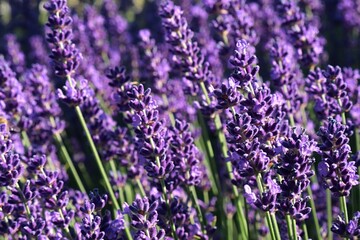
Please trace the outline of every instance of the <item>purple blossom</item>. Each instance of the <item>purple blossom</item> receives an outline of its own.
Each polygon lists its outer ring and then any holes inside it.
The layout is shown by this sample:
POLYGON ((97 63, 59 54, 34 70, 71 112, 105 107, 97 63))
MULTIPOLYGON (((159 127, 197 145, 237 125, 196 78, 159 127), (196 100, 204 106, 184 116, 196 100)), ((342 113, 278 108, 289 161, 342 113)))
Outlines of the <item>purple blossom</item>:
POLYGON ((337 196, 349 196, 352 187, 358 185, 358 181, 359 177, 356 170, 355 162, 349 160, 351 149, 349 145, 349 138, 346 134, 347 127, 336 121, 335 119, 329 118, 325 125, 320 128, 318 135, 321 139, 321 142, 319 147, 322 160, 319 164, 320 165, 319 172, 324 187, 328 189, 337 196))

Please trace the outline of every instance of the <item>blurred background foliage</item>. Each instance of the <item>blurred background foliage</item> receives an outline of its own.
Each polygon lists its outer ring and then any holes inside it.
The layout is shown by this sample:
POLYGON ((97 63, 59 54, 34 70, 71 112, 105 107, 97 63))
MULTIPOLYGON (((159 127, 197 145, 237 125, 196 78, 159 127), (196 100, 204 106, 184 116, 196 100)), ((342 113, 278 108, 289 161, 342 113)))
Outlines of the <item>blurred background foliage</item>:
MULTIPOLYGON (((322 2, 325 8, 322 12, 320 18, 322 22, 321 35, 327 39, 326 47, 327 57, 326 62, 333 65, 348 66, 360 68, 360 60, 359 42, 355 42, 351 39, 360 39, 354 36, 359 35, 359 29, 345 29, 342 18, 337 10, 338 0, 324 0, 322 2)), ((43 26, 46 20, 46 14, 43 8, 44 0, 0 0, 0 37, 7 33, 15 33, 23 46, 26 46, 26 39, 33 35, 43 34, 43 26)), ((134 42, 137 38, 138 30, 144 28, 150 29, 154 37, 161 42, 161 24, 157 13, 156 0, 115 0, 119 9, 120 14, 128 21, 130 33, 134 36, 134 42)), ((85 5, 88 4, 93 5, 100 9, 103 0, 67 0, 72 11, 81 16, 85 5)), ((262 53, 261 49, 258 49, 258 55, 262 67, 261 72, 263 77, 267 77, 267 54, 262 53)), ((186 5, 181 0, 173 1, 181 5, 186 5)), ((186 16, 188 10, 182 6, 186 16)), ((310 0, 298 0, 305 3, 310 0)), ((195 32, 199 29, 193 29, 195 32)))

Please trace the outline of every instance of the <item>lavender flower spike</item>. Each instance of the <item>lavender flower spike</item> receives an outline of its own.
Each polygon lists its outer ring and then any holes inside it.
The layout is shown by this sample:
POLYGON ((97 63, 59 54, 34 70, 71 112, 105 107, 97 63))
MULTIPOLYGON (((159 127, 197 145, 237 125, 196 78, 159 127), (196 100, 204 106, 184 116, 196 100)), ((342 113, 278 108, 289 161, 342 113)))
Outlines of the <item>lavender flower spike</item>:
POLYGON ((352 187, 358 185, 359 176, 354 161, 350 161, 350 155, 351 149, 349 145, 349 137, 346 135, 347 127, 339 122, 332 118, 329 118, 325 125, 320 128, 318 135, 321 139, 320 150, 321 150, 322 160, 318 165, 318 170, 324 187, 327 188, 337 196, 339 197, 344 196, 349 196, 352 187))
POLYGON ((62 90, 58 90, 58 97, 63 100, 68 104, 78 106, 81 102, 83 97, 86 96, 83 85, 87 83, 83 80, 80 89, 78 89, 76 82, 73 78, 82 58, 81 54, 75 45, 72 41, 73 37, 71 27, 72 19, 69 15, 70 10, 67 6, 67 0, 50 0, 44 4, 44 8, 49 12, 48 23, 46 24, 51 30, 47 35, 47 40, 50 45, 52 45, 51 53, 50 57, 53 61, 56 76, 65 77, 67 80, 66 87, 64 88, 65 92, 64 94, 62 90))

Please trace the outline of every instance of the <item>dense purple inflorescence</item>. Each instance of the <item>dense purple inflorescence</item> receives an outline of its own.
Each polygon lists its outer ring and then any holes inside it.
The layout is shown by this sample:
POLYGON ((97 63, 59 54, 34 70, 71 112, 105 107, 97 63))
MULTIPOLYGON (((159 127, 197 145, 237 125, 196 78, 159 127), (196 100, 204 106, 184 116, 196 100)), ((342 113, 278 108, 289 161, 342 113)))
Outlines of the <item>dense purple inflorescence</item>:
POLYGON ((360 160, 360 4, 358 0, 316 1, 277 0, 127 1, 114 0, 92 1, 61 0, 29 1, 2 0, 0 7, 0 239, 106 239, 113 240, 272 239, 355 239, 360 237, 360 193, 359 182, 360 160))

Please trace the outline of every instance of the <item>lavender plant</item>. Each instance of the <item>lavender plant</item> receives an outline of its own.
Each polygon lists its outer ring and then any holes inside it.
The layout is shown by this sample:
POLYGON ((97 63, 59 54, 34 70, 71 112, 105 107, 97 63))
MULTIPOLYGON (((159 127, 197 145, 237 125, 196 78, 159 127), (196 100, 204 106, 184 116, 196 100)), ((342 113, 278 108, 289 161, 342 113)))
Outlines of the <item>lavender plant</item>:
POLYGON ((290 239, 356 239, 360 237, 360 190, 359 183, 360 161, 360 102, 359 13, 357 0, 321 1, 270 0, 248 1, 244 0, 128 1, 109 0, 97 1, 54 0, 40 1, 22 1, 2 0, 0 7, 0 239, 172 239, 179 240, 202 239, 290 239))

